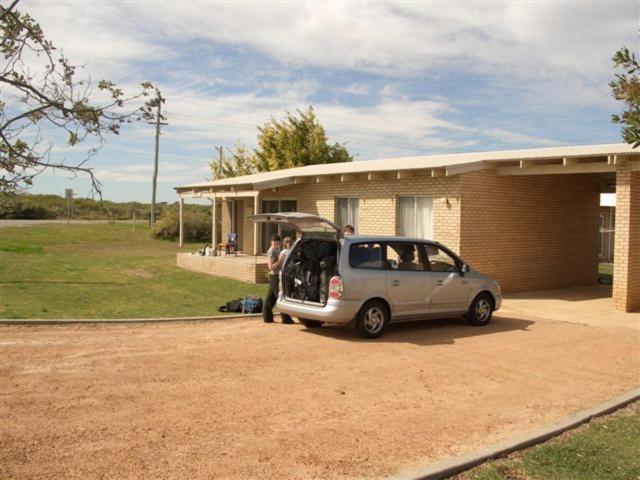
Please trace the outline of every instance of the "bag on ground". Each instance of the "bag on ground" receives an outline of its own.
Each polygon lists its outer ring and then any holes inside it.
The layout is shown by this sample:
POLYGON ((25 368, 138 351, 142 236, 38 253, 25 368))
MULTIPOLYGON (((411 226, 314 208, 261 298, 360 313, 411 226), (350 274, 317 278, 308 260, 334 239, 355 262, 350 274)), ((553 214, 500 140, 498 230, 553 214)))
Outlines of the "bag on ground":
POLYGON ((243 298, 241 303, 242 305, 242 309, 243 313, 261 313, 263 308, 263 299, 251 296, 246 296, 248 297, 243 298))
POLYGON ((219 312, 234 312, 238 313, 242 312, 242 300, 244 299, 238 299, 227 302, 225 305, 220 306, 218 309, 219 312))
POLYGON ((250 313, 261 313, 263 308, 263 301, 261 298, 250 296, 248 296, 243 298, 230 301, 223 305, 218 308, 218 312, 250 313))

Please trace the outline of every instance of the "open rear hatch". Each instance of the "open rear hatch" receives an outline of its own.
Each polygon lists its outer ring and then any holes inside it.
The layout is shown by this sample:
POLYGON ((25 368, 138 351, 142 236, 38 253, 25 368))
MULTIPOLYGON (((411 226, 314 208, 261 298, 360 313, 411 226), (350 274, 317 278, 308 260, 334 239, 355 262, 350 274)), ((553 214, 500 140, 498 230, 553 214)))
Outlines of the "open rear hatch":
POLYGON ((286 225, 300 233, 302 237, 295 245, 293 249, 289 254, 282 271, 282 283, 284 296, 287 300, 303 303, 308 303, 321 306, 326 304, 328 296, 329 281, 331 277, 338 274, 338 259, 340 248, 338 240, 341 235, 340 228, 334 223, 320 216, 298 212, 282 212, 252 215, 247 218, 257 223, 273 223, 286 225))
POLYGON ((278 213, 267 213, 251 215, 248 218, 254 222, 261 223, 270 223, 283 224, 291 227, 303 235, 314 234, 334 234, 338 239, 341 235, 340 228, 334 223, 327 219, 320 216, 301 212, 280 212, 278 213))

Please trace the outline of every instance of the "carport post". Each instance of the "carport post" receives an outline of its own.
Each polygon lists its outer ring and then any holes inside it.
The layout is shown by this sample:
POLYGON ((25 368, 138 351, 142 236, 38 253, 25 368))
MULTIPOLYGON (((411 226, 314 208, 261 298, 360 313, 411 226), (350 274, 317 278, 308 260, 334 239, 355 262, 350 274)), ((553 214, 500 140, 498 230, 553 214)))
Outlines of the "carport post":
POLYGON ((631 165, 627 162, 617 166, 616 171, 616 217, 614 257, 613 294, 613 302, 616 309, 628 312, 640 309, 640 248, 637 248, 640 244, 640 171, 633 171, 631 165))
POLYGON ((217 200, 214 194, 212 201, 212 226, 211 245, 215 252, 217 250, 217 246, 216 242, 217 234, 217 200))
POLYGON ((184 201, 182 196, 180 193, 179 200, 179 247, 183 247, 183 205, 184 201))
MULTIPOLYGON (((258 253, 258 233, 259 231, 257 222, 254 222, 253 229, 253 254, 255 257, 258 253)), ((256 191, 254 198, 254 215, 259 213, 259 195, 256 191)))

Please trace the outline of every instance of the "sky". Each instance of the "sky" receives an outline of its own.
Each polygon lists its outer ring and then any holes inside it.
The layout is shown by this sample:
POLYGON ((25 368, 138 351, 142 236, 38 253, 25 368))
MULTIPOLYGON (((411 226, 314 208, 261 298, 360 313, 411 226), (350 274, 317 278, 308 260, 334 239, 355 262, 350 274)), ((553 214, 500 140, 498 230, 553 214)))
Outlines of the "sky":
MULTIPOLYGON (((238 142, 254 148, 259 125, 312 104, 331 141, 345 142, 358 161, 415 155, 621 142, 619 128, 609 118, 622 107, 612 98, 608 83, 613 78, 612 55, 622 45, 638 51, 638 2, 341 2, 139 2, 73 2, 22 0, 17 7, 39 21, 46 35, 74 64, 85 65, 79 76, 113 80, 127 92, 136 92, 141 81, 152 81, 163 93, 168 124, 161 135, 158 200, 175 202, 174 186, 210 179, 209 162, 216 158, 215 146, 231 148, 238 142)), ((118 201, 150 201, 154 146, 154 126, 144 123, 127 126, 119 136, 113 136, 90 162, 103 186, 103 198, 118 201)), ((73 188, 79 197, 89 194, 89 181, 56 173, 37 176, 32 192, 63 194, 65 188, 73 188)), ((71 158, 79 152, 55 146, 58 158, 71 158)))

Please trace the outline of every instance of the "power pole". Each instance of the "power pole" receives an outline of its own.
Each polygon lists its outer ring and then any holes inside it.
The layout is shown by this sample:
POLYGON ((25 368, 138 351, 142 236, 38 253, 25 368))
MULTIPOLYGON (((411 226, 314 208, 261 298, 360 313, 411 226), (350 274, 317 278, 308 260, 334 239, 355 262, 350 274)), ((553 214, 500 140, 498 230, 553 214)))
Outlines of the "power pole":
POLYGON ((161 112, 161 106, 165 99, 161 95, 159 89, 157 92, 157 101, 158 99, 156 121, 148 123, 156 126, 155 151, 155 156, 152 189, 152 197, 150 223, 153 227, 156 222, 156 202, 157 180, 158 172, 159 150, 159 145, 160 129, 162 125, 168 125, 168 123, 160 121, 163 119, 161 112))

